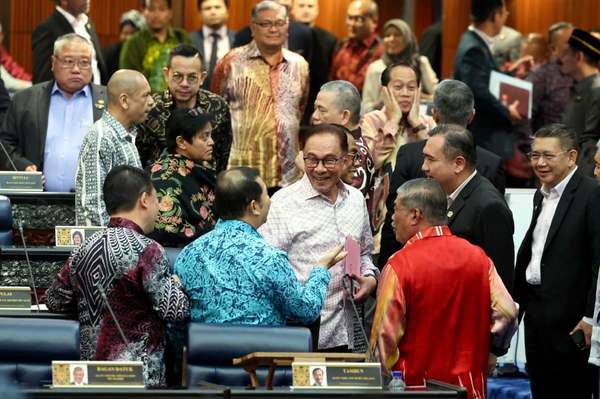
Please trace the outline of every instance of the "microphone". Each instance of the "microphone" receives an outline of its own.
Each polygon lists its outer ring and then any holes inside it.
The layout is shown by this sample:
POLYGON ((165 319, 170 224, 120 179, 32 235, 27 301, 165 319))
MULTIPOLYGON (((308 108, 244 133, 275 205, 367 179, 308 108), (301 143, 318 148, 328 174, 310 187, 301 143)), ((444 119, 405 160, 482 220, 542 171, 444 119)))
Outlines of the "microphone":
POLYGON ((363 323, 361 322, 361 318, 357 308, 351 288, 350 280, 350 276, 346 275, 342 278, 343 286, 349 298, 353 308, 354 314, 359 322, 361 334, 367 345, 366 357, 365 362, 374 362, 374 356, 369 344, 369 340, 367 335, 364 329, 363 323))
MULTIPOLYGON (((25 240, 22 222, 21 218, 17 218, 18 227, 20 234, 22 243, 24 250, 27 266, 29 271, 30 279, 34 295, 37 311, 40 312, 40 305, 38 295, 33 272, 29 257, 27 246, 25 240)), ((15 172, 19 172, 17 168, 9 154, 2 140, 0 138, 0 147, 7 158, 10 164, 15 172)))
POLYGON ((35 282, 32 268, 29 257, 23 229, 22 221, 19 218, 17 221, 23 247, 30 276, 30 280, 32 285, 37 311, 40 312, 40 306, 35 282))
POLYGON ((129 347, 129 342, 125 335, 117 318, 108 300, 105 292, 100 283, 99 284, 98 282, 97 287, 104 301, 104 302, 108 309, 120 335, 122 339, 126 346, 127 347, 129 347))

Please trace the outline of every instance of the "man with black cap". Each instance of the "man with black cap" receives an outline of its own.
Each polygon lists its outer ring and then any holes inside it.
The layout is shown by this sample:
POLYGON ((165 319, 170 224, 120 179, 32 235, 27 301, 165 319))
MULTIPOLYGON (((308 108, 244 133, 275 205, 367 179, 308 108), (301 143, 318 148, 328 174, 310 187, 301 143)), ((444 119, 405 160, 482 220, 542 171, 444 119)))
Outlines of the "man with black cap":
POLYGON ((561 71, 571 76, 576 81, 571 89, 570 98, 563 115, 563 123, 575 130, 581 151, 578 160, 578 164, 586 175, 593 176, 594 158, 597 143, 600 138, 600 77, 598 65, 600 58, 600 40, 584 30, 574 29, 568 42, 569 46, 563 53, 559 61, 561 65, 561 71))

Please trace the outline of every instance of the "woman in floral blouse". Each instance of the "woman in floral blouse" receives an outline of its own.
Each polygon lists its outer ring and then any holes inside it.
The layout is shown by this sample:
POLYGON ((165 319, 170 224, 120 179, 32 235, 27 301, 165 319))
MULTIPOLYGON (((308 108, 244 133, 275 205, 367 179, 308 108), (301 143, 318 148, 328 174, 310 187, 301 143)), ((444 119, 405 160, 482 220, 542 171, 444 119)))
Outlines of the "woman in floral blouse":
POLYGON ((212 157, 213 145, 211 119, 211 114, 201 114, 194 110, 175 109, 171 114, 166 126, 168 154, 161 156, 151 167, 152 181, 157 191, 159 203, 159 214, 151 237, 166 247, 182 247, 213 228, 217 219, 213 211, 215 178, 215 171, 207 166, 212 157))

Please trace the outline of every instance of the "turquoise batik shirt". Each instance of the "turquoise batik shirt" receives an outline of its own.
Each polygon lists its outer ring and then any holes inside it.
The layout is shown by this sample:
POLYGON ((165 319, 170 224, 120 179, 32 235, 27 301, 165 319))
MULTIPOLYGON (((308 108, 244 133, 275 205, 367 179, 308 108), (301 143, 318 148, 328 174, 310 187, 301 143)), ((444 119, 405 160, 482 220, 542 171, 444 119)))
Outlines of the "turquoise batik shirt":
POLYGON ((239 220, 219 220, 213 231, 202 236, 186 247, 177 258, 175 270, 192 301, 191 320, 209 323, 252 324, 256 325, 279 326, 285 324, 286 318, 305 323, 310 323, 318 317, 325 299, 330 278, 329 272, 324 267, 314 267, 304 286, 299 283, 292 269, 286 253, 270 245, 251 225, 239 220))

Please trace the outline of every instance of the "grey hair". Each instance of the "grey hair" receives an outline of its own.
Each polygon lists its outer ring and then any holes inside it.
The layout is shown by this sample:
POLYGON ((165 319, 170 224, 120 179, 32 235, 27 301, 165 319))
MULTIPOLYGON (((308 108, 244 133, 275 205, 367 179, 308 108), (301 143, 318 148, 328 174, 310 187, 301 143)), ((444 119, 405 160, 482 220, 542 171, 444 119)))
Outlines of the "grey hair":
POLYGON ((469 87, 464 83, 458 80, 446 79, 441 82, 437 87, 434 93, 433 100, 433 105, 438 113, 439 119, 438 124, 455 124, 466 127, 474 109, 474 98, 473 93, 469 87))
POLYGON ((561 21, 553 24, 549 27, 548 32, 548 38, 549 42, 552 42, 552 38, 555 33, 561 30, 566 29, 573 29, 574 25, 569 22, 561 21))
POLYGON ((90 41, 84 37, 78 34, 74 33, 68 33, 57 38, 54 43, 53 50, 53 55, 56 56, 59 54, 62 49, 67 43, 76 42, 76 41, 85 43, 92 51, 93 47, 90 41))
POLYGON ((423 178, 417 178, 406 182, 399 187, 397 191, 397 200, 405 209, 418 209, 422 212, 424 219, 432 225, 444 225, 448 223, 447 216, 447 198, 446 194, 439 183, 433 179, 423 178))
POLYGON ((283 18, 287 18, 287 11, 286 7, 280 4, 275 1, 269 0, 263 0, 256 4, 252 10, 251 17, 252 21, 256 20, 256 18, 258 13, 267 10, 272 10, 277 12, 282 15, 283 18))
POLYGON ((328 82, 321 86, 320 91, 335 93, 334 100, 337 107, 342 111, 346 110, 350 111, 350 123, 354 125, 359 123, 360 118, 361 100, 361 95, 355 86, 350 82, 343 80, 337 80, 328 82))

